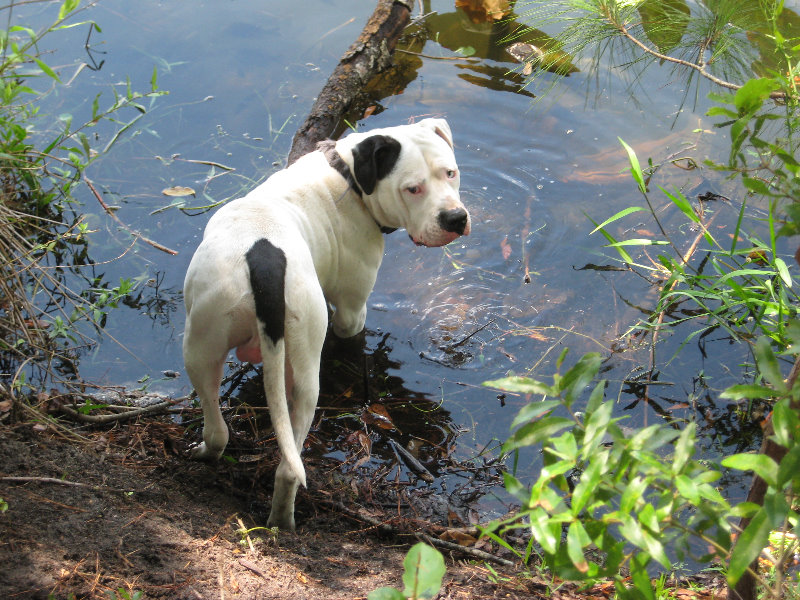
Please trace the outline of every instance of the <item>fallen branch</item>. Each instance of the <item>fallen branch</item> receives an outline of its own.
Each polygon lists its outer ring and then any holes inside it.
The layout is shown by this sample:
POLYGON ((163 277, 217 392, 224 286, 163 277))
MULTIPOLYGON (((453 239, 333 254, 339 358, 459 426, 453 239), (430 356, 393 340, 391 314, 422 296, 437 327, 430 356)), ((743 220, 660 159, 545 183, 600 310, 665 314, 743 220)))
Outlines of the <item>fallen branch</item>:
POLYGON ((72 418, 82 422, 94 424, 104 424, 112 422, 121 422, 139 416, 153 414, 161 412, 178 403, 188 401, 191 396, 186 396, 161 402, 149 406, 131 409, 126 411, 113 414, 95 415, 85 414, 64 405, 60 405, 59 409, 72 418))
POLYGON ((371 516, 362 511, 353 510, 339 502, 318 498, 314 498, 314 502, 325 504, 342 514, 356 521, 364 522, 383 533, 394 535, 411 535, 425 540, 429 544, 448 551, 459 552, 478 559, 492 562, 509 567, 517 567, 514 562, 478 549, 449 542, 433 537, 423 532, 404 532, 388 521, 379 519, 371 516))
POLYGON ((149 244, 157 249, 172 255, 177 255, 178 252, 148 238, 139 232, 132 229, 123 222, 115 215, 113 210, 106 204, 90 180, 84 176, 83 179, 107 214, 123 228, 135 237, 149 244))
POLYGON ((516 568, 517 564, 515 562, 505 559, 475 548, 446 541, 423 534, 421 534, 421 538, 429 544, 436 547, 446 550, 463 553, 475 558, 496 563, 508 567, 516 568))
POLYGON ((342 118, 362 92, 367 83, 378 73, 390 66, 394 49, 399 38, 409 21, 414 2, 410 0, 380 0, 358 39, 353 43, 342 58, 318 96, 305 122, 296 132, 288 158, 288 164, 292 164, 295 160, 313 150, 318 142, 333 137, 342 118))

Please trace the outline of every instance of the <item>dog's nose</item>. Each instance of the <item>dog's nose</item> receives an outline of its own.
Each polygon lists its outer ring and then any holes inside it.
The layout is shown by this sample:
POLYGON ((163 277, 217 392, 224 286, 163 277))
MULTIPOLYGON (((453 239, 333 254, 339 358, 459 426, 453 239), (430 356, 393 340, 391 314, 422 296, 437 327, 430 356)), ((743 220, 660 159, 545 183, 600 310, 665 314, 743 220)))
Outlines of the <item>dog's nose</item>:
POLYGON ((458 208, 454 209, 441 211, 438 216, 438 221, 441 228, 445 231, 455 233, 459 235, 463 235, 468 219, 468 212, 463 208, 458 208))

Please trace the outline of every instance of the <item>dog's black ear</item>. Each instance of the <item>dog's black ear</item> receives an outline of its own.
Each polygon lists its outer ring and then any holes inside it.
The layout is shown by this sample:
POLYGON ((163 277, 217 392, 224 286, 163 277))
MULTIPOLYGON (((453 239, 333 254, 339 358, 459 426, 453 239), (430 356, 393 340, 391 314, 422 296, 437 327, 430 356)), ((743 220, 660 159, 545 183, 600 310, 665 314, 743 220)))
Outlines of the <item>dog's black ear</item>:
POLYGON ((395 139, 389 136, 381 135, 373 135, 358 143, 352 150, 354 165, 354 178, 366 195, 373 194, 378 181, 387 176, 395 168, 401 149, 401 144, 395 139))

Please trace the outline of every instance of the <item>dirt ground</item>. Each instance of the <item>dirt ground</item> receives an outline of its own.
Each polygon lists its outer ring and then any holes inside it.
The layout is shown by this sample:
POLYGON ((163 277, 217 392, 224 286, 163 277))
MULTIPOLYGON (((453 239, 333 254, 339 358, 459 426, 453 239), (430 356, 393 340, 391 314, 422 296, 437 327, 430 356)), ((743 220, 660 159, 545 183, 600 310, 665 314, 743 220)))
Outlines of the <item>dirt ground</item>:
MULTIPOLYGON (((381 586, 401 587, 402 561, 409 546, 417 541, 412 535, 383 532, 375 521, 391 522, 392 511, 365 482, 346 478, 333 462, 312 458, 306 460, 310 486, 298 495, 297 534, 255 530, 246 535, 236 531, 265 524, 276 458, 274 451, 260 461, 248 460, 246 450, 230 450, 239 459, 211 465, 188 460, 182 427, 165 416, 143 418, 129 424, 56 428, 22 420, 0 424, 0 496, 9 508, 0 514, 0 599, 126 598, 140 591, 143 598, 198 599, 359 599, 381 586), (346 514, 335 507, 347 505, 346 514)), ((516 577, 513 570, 493 565, 494 574, 483 561, 469 560, 459 553, 444 552, 448 568, 440 599, 557 597, 541 579, 516 577)), ((418 531, 432 533, 429 523, 421 522, 418 531)))

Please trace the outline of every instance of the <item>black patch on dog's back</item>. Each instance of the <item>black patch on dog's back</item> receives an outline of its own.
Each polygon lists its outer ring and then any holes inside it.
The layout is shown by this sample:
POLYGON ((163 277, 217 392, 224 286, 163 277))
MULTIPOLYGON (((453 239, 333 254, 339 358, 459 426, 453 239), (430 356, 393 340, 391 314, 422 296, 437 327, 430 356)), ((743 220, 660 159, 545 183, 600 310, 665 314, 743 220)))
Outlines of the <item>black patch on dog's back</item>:
MULTIPOLYGON (((324 140, 317 143, 317 150, 323 153, 329 165, 341 175, 345 179, 349 186, 359 197, 363 197, 363 193, 346 163, 336 149, 336 142, 332 140, 324 140)), ((396 228, 383 226, 378 223, 382 233, 387 234, 394 232, 396 228)))
POLYGON ((357 182, 366 194, 372 194, 378 181, 389 175, 397 163, 401 149, 401 144, 394 138, 384 135, 371 135, 356 145, 352 150, 354 161, 354 175, 357 182))
POLYGON ((265 239, 260 239, 249 249, 245 256, 250 276, 250 283, 254 298, 256 314, 258 318, 263 324, 264 333, 275 343, 283 337, 284 333, 285 305, 285 297, 284 293, 285 285, 286 257, 283 251, 265 239))

